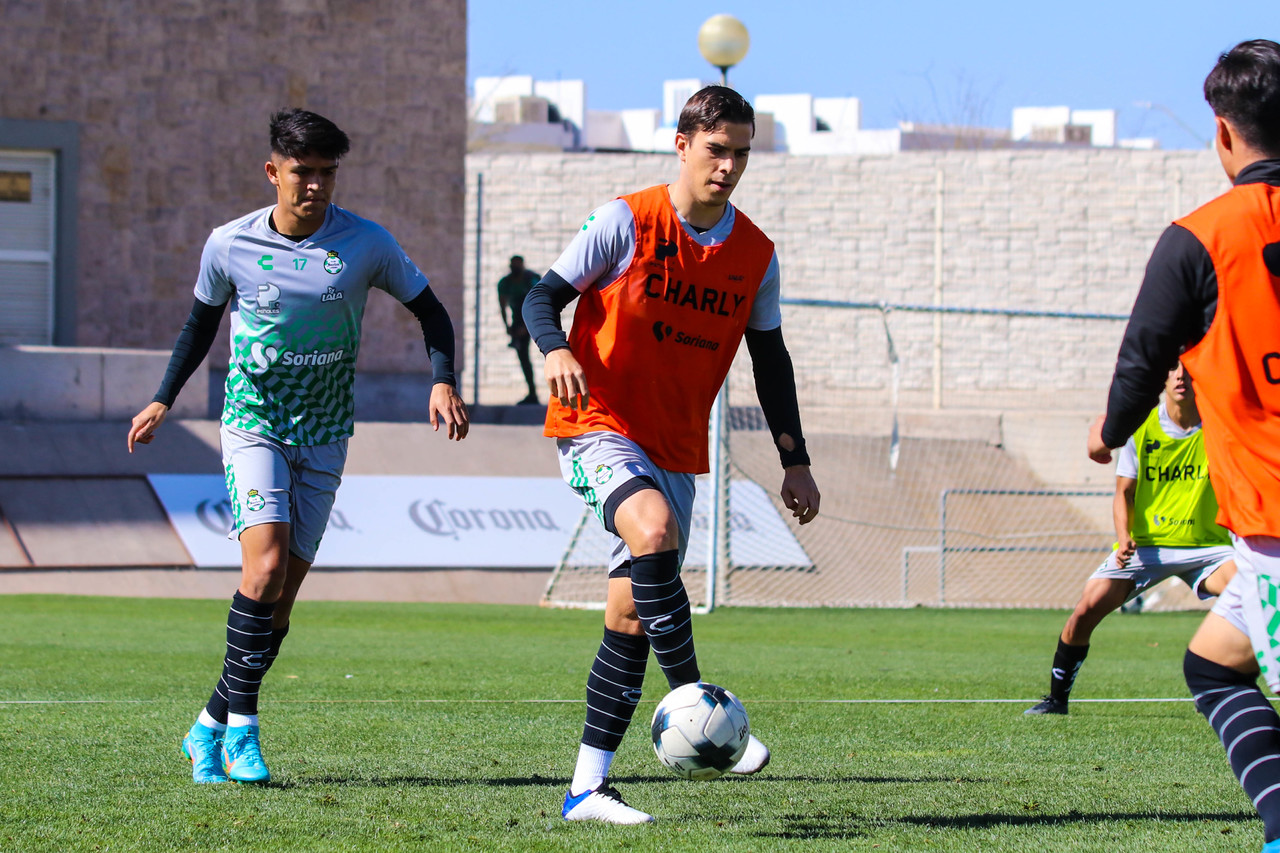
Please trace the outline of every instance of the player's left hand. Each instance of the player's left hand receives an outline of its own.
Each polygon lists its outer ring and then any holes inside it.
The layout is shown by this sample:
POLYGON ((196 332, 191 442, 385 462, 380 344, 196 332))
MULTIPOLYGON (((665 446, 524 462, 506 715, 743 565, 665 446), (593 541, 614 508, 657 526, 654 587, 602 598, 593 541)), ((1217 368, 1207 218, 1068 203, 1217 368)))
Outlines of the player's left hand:
POLYGON ((1088 436, 1087 449, 1089 457, 1094 461, 1100 464, 1106 464, 1112 461, 1111 450, 1102 439, 1102 430, 1106 415, 1099 415, 1090 428, 1088 436))
POLYGON ((820 493, 812 476, 808 465, 794 465, 784 469, 784 477, 780 494, 785 506, 792 511, 793 515, 801 525, 807 524, 818 515, 820 502, 820 493))
POLYGON ((429 418, 434 430, 439 431, 441 420, 447 425, 447 439, 460 441, 466 437, 469 431, 469 416, 464 402, 455 387, 445 382, 440 382, 433 385, 429 403, 429 418))

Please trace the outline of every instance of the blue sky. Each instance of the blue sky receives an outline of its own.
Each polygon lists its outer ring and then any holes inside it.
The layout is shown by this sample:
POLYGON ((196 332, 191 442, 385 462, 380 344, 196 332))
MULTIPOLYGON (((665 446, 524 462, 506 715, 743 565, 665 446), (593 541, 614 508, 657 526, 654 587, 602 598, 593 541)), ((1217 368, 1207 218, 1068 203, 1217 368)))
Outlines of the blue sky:
POLYGON ((589 4, 538 0, 468 0, 468 77, 529 73, 537 79, 584 79, 590 109, 661 108, 661 80, 688 77, 716 78, 719 74, 699 56, 696 34, 703 20, 722 11, 742 19, 751 34, 751 51, 731 75, 732 84, 748 96, 803 92, 832 97, 855 96, 862 100, 864 128, 893 127, 899 120, 1008 126, 1012 107, 1065 105, 1080 109, 1118 109, 1120 136, 1156 136, 1165 148, 1199 147, 1212 136, 1212 115, 1201 95, 1202 82, 1220 52, 1250 37, 1280 38, 1280 1, 1241 0, 1218 7, 1207 0, 1075 0, 1071 2, 898 2, 746 0, 709 4, 656 0, 596 0, 589 4))

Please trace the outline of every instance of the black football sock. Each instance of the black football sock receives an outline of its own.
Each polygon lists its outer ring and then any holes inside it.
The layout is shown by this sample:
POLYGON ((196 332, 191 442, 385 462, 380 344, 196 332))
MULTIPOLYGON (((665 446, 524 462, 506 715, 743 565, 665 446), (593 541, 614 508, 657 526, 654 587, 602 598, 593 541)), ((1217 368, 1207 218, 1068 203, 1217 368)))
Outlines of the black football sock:
POLYGON ((1078 673, 1088 653, 1089 645, 1077 646, 1068 645, 1059 638, 1057 649, 1054 656, 1051 674, 1050 698, 1061 703, 1067 702, 1078 673))
POLYGON ((283 642, 289 631, 289 626, 287 623, 283 628, 272 628, 269 648, 264 658, 265 664, 262 673, 263 677, 271 667, 278 655, 283 642))
POLYGON ((1223 743, 1232 770, 1263 821, 1266 842, 1280 838, 1280 718, 1253 678, 1199 656, 1188 650, 1184 659, 1184 674, 1198 710, 1204 715, 1223 743))
POLYGON ((222 675, 206 708, 211 717, 219 722, 226 722, 228 712, 246 716, 256 715, 258 695, 262 677, 274 658, 271 653, 275 633, 270 625, 275 604, 255 601, 236 591, 229 611, 227 626, 227 646, 222 675))
POLYGON ((605 628, 602 642, 591 668, 587 683, 587 711, 582 743, 608 752, 616 752, 629 725, 640 697, 650 645, 645 635, 629 635, 605 628))
POLYGON ((639 617, 657 660, 672 688, 699 680, 700 676, 692 635, 691 606, 679 572, 679 553, 676 549, 632 558, 631 575, 633 600, 639 617))

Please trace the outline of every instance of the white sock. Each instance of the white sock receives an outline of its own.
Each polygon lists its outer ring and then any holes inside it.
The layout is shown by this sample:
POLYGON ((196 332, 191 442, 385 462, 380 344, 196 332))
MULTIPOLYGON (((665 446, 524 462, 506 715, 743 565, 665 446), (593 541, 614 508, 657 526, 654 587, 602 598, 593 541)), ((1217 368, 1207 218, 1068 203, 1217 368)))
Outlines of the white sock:
POLYGON ((229 712, 227 726, 229 728, 235 727, 258 726, 258 715, 241 715, 229 712))
POLYGON ((606 779, 612 762, 616 753, 581 744, 570 792, 573 797, 599 787, 606 779))
POLYGON ((207 709, 202 709, 197 720, 200 724, 216 732, 223 732, 228 726, 224 723, 218 722, 208 714, 207 709))

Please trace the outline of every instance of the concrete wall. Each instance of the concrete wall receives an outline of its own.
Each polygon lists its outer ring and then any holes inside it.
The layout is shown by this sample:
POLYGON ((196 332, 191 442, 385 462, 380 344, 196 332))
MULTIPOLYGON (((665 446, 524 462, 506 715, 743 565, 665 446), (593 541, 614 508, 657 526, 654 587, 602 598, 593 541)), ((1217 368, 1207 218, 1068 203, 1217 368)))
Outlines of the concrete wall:
MULTIPOLYGON (((73 347, 13 346, 0 348, 0 420, 114 420, 126 423, 152 400, 170 358, 169 351, 149 350, 114 350, 105 348, 73 347)), ((176 418, 204 418, 208 415, 209 376, 207 360, 188 380, 170 412, 176 418)))
MULTIPOLYGON (((755 154, 733 201, 775 240, 782 268, 784 297, 932 304, 938 279, 943 305, 1127 314, 1155 240, 1171 220, 1226 190, 1229 185, 1211 152, 1005 150, 914 152, 882 157, 755 154)), ((474 300, 477 178, 484 176, 481 256, 481 400, 510 403, 523 395, 518 367, 501 328, 495 288, 510 254, 519 253, 540 273, 553 262, 592 208, 618 195, 674 179, 678 164, 671 154, 472 154, 467 156, 466 269, 469 340, 474 300)), ((1124 323, 948 316, 936 331, 933 316, 895 312, 888 316, 901 371, 900 402, 905 407, 933 408, 935 384, 942 392, 941 406, 983 408, 1095 407, 1102 401, 1124 323), (942 355, 943 372, 934 375, 934 346, 942 355)), ((880 312, 788 309, 783 322, 804 390, 847 413, 887 407, 891 373, 880 312)), ((749 371, 735 370, 735 400, 751 398, 749 371)))
MULTIPOLYGON (((198 3, 0 0, 0 119, 79 124, 77 345, 167 349, 188 313, 201 248, 211 228, 275 200, 264 174, 269 114, 284 106, 300 106, 325 114, 350 134, 353 148, 343 164, 336 202, 387 226, 433 281, 434 288, 456 318, 461 308, 466 6, 463 0, 266 0, 254 3, 213 0, 198 3)), ((429 370, 416 321, 390 299, 374 296, 368 305, 360 368, 387 372, 429 370)), ((225 330, 213 353, 226 353, 225 330)))

